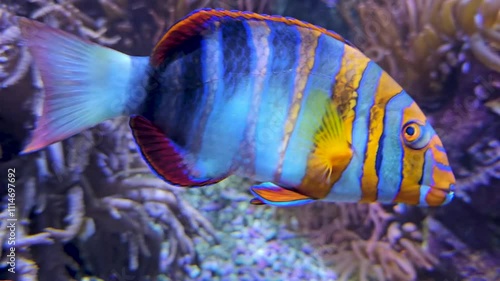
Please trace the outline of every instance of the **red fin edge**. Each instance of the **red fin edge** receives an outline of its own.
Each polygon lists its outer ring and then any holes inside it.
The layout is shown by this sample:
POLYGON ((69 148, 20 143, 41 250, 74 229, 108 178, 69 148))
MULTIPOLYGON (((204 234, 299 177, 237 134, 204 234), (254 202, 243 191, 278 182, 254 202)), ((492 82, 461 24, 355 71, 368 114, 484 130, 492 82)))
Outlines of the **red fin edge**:
POLYGON ((192 175, 190 170, 183 157, 185 153, 173 141, 166 137, 164 133, 147 119, 141 116, 131 116, 129 124, 136 142, 143 157, 153 171, 162 179, 171 184, 181 186, 201 186, 214 184, 226 178, 227 176, 216 178, 197 178, 192 175))
POLYGON ((227 10, 206 8, 194 11, 179 21, 171 27, 156 45, 151 56, 151 64, 157 67, 167 58, 170 53, 174 51, 187 39, 198 34, 207 28, 205 24, 209 21, 214 19, 220 19, 224 17, 232 19, 240 19, 251 20, 281 22, 287 24, 311 29, 322 33, 332 37, 346 44, 356 48, 353 44, 335 32, 326 29, 294 18, 272 15, 259 14, 251 12, 241 11, 231 11, 227 10))
POLYGON ((265 203, 261 200, 257 198, 254 198, 250 200, 250 204, 255 205, 265 205, 265 203))

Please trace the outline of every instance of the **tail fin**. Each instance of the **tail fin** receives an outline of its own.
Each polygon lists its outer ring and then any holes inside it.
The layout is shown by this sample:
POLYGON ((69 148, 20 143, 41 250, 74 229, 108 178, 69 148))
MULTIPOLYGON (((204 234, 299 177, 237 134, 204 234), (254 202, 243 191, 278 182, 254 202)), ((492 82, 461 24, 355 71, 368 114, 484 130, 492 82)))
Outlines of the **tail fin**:
MULTIPOLYGON (((84 40, 60 30, 55 29, 38 22, 24 18, 20 18, 19 23, 23 39, 34 59, 35 64, 40 71, 45 91, 42 113, 38 120, 30 141, 21 153, 27 153, 41 149, 55 142, 60 141, 108 119, 119 116, 126 113, 132 99, 136 98, 137 87, 133 87, 138 70, 133 66, 134 58, 124 54, 84 40)), ((147 64, 147 59, 141 61, 142 71, 147 64)), ((144 70, 141 75, 146 75, 144 70)))

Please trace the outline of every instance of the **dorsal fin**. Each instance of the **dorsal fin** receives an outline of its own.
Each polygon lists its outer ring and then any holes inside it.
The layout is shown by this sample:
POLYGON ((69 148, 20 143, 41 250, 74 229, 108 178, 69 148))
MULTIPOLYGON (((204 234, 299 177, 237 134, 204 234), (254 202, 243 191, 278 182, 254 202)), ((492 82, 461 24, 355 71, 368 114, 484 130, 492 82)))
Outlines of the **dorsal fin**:
POLYGON ((346 44, 356 48, 353 44, 338 34, 334 32, 318 26, 302 21, 293 18, 280 16, 260 14, 251 12, 241 11, 205 8, 194 11, 173 25, 156 45, 151 56, 151 62, 153 66, 158 67, 168 56, 174 52, 188 39, 200 34, 210 26, 206 23, 236 20, 249 20, 281 22, 285 24, 312 29, 332 37, 346 44))

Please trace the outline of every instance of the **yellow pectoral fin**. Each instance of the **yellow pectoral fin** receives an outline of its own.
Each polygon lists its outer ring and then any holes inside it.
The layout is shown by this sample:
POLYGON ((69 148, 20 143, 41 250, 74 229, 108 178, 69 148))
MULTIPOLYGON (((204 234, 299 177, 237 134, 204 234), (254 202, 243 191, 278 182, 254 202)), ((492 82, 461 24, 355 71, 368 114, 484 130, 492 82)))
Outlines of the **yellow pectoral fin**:
POLYGON ((350 144, 348 140, 344 122, 334 102, 329 101, 326 107, 322 120, 321 125, 315 134, 314 139, 315 148, 309 159, 308 168, 305 179, 299 189, 302 193, 317 198, 324 198, 329 192, 332 186, 339 178, 351 160, 353 152, 350 144))
POLYGON ((316 133, 314 141, 315 145, 315 149, 311 158, 312 167, 322 172, 325 178, 331 182, 331 177, 336 175, 338 170, 343 171, 352 157, 352 151, 351 146, 347 139, 347 133, 345 130, 344 123, 337 108, 333 102, 330 102, 326 107, 325 112, 320 129, 316 133))

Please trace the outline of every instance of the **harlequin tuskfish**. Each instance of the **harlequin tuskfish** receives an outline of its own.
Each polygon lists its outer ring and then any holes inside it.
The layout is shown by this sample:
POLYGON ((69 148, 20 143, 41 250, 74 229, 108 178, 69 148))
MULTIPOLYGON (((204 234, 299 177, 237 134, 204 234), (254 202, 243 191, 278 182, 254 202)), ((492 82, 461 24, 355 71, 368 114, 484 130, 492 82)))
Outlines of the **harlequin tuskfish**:
POLYGON ((446 204, 453 198, 455 180, 441 141, 413 99, 384 71, 349 42, 336 33, 296 19, 237 11, 205 9, 194 11, 171 27, 155 47, 150 57, 132 57, 24 18, 19 20, 21 32, 39 70, 45 87, 43 110, 32 136, 23 153, 35 151, 80 132, 107 119, 130 114, 130 127, 140 152, 150 167, 160 178, 173 185, 190 187, 214 184, 233 174, 250 178, 259 183, 250 188, 255 198, 251 203, 286 206, 302 204, 316 200, 343 202, 397 202, 433 206, 446 204))

